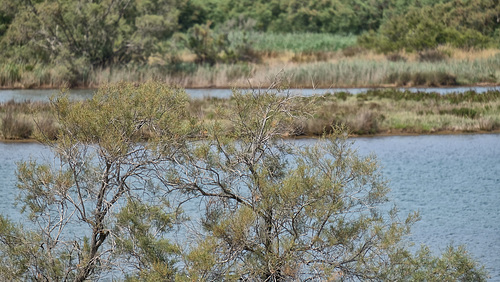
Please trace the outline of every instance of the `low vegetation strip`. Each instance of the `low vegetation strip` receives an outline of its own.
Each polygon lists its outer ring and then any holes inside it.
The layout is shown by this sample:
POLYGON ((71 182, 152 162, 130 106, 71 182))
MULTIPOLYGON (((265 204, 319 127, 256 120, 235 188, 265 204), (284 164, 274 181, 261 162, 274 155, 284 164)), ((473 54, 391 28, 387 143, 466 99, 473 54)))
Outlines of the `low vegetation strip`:
POLYGON ((307 52, 266 54, 262 53, 262 63, 218 63, 214 65, 200 64, 193 62, 160 63, 146 66, 132 65, 117 67, 100 67, 91 69, 80 79, 69 80, 55 68, 50 66, 39 66, 34 70, 28 64, 0 65, 0 86, 6 88, 59 88, 68 86, 96 88, 104 84, 126 81, 139 83, 155 80, 187 88, 208 87, 224 88, 235 87, 247 88, 249 80, 254 85, 267 86, 270 82, 270 78, 281 72, 288 78, 291 87, 303 88, 316 87, 328 88, 335 87, 419 86, 433 87, 442 86, 488 84, 500 84, 500 54, 498 50, 460 53, 456 51, 456 57, 449 57, 437 62, 422 61, 415 55, 401 54, 399 60, 393 61, 395 55, 386 56, 370 53, 358 54, 353 58, 338 52, 307 52))
MULTIPOLYGON (((474 91, 441 95, 437 93, 412 92, 389 89, 381 89, 355 95, 345 92, 308 97, 301 97, 295 101, 302 106, 306 105, 308 114, 302 118, 294 120, 291 129, 285 134, 291 137, 298 136, 320 136, 335 125, 344 124, 348 126, 352 134, 357 135, 441 134, 446 133, 498 132, 500 128, 500 91, 490 91, 483 93, 478 93, 474 91)), ((2 140, 22 140, 43 137, 51 139, 57 138, 57 124, 50 104, 42 102, 20 102, 8 101, 0 105, 0 131, 2 140)), ((193 99, 189 101, 189 110, 192 117, 201 122, 210 123, 221 121, 220 114, 221 109, 235 107, 233 99, 209 98, 193 99)))

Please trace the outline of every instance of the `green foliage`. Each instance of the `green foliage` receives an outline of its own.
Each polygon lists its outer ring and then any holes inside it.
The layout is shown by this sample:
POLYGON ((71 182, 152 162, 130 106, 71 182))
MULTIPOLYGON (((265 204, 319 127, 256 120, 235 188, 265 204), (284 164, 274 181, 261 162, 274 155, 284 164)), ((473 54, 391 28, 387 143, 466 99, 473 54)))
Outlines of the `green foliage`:
POLYGON ((420 281, 487 281, 484 269, 478 268, 477 263, 474 262, 463 246, 457 247, 449 246, 440 258, 432 255, 428 247, 422 245, 420 249, 410 260, 410 263, 401 264, 396 267, 394 272, 392 272, 384 279, 389 280, 420 281))
POLYGON ((203 25, 196 25, 188 31, 188 47, 196 56, 196 62, 201 63, 206 63, 210 65, 214 65, 219 59, 219 54, 222 50, 228 44, 226 35, 220 34, 216 36, 210 28, 210 23, 203 25))
POLYGON ((252 29, 253 22, 229 22, 224 26, 220 27, 216 30, 210 29, 211 22, 203 25, 196 25, 188 30, 187 46, 196 56, 196 62, 199 63, 213 65, 220 62, 226 63, 249 62, 258 62, 259 56, 254 50, 247 32, 252 29), (240 32, 233 32, 234 29, 240 30, 240 32))
POLYGON ((452 109, 451 114, 467 118, 474 119, 478 114, 477 110, 471 108, 467 108, 464 107, 457 109, 452 109))
MULTIPOLYGON (((226 122, 212 124, 207 128, 210 138, 195 144, 191 151, 191 164, 184 164, 180 170, 184 173, 171 176, 187 199, 204 197, 205 212, 202 223, 204 231, 195 235, 199 242, 187 255, 187 273, 196 280, 260 280, 343 279, 347 280, 380 279, 390 277, 394 280, 404 280, 404 276, 398 273, 398 266, 403 265, 418 267, 422 262, 407 252, 404 237, 419 216, 412 214, 404 221, 399 221, 394 210, 385 215, 381 207, 387 200, 388 187, 379 173, 376 160, 372 157, 359 157, 355 152, 344 128, 335 128, 332 134, 320 140, 313 146, 302 147, 282 142, 281 138, 291 117, 304 113, 290 97, 269 92, 240 94, 236 92, 232 98, 235 107, 220 109, 217 115, 226 122)), ((465 271, 469 274, 474 273, 484 278, 475 265, 465 271)), ((439 265, 445 269, 456 266, 454 261, 439 265)), ((421 266, 427 271, 427 266, 421 266)))
POLYGON ((138 272, 136 278, 130 274, 126 274, 131 281, 137 279, 141 281, 172 281, 176 272, 174 267, 175 261, 172 260, 173 254, 179 253, 179 248, 170 243, 169 240, 164 237, 167 233, 172 231, 175 220, 173 213, 165 212, 163 209, 169 205, 165 202, 161 202, 156 205, 147 204, 133 199, 129 199, 126 206, 122 208, 116 216, 117 220, 115 227, 117 255, 119 259, 120 255, 126 256, 126 261, 122 264, 137 268, 138 272))
POLYGON ((62 65, 70 75, 69 81, 85 73, 87 69, 98 66, 126 63, 132 61, 144 62, 152 53, 156 52, 155 47, 159 40, 166 40, 177 28, 177 18, 176 1, 165 0, 143 1, 131 1, 127 0, 113 1, 109 0, 97 1, 29 1, 25 4, 20 4, 16 6, 17 11, 5 34, 1 39, 3 50, 3 61, 20 63, 62 65))
POLYGON ((351 35, 345 36, 322 33, 312 33, 308 32, 302 33, 288 33, 286 34, 270 32, 249 32, 250 41, 254 42, 253 46, 257 51, 268 52, 281 52, 285 51, 300 52, 327 52, 338 51, 353 45, 356 43, 356 37, 351 35))
MULTIPOLYGON (((142 250, 144 254, 159 256, 161 250, 162 258, 149 259, 166 267, 173 263, 166 258, 174 251, 164 239, 156 237, 168 231, 172 224, 171 217, 160 209, 150 207, 140 201, 153 203, 157 200, 156 188, 151 182, 151 172, 156 165, 171 159, 190 131, 191 124, 185 110, 187 96, 184 91, 153 82, 142 85, 136 85, 124 83, 102 87, 88 102, 70 102, 66 96, 56 96, 52 102, 59 127, 58 140, 42 140, 52 148, 58 164, 42 164, 32 161, 19 164, 17 173, 19 181, 18 187, 21 191, 20 200, 33 225, 41 228, 38 232, 40 242, 34 246, 45 246, 38 250, 40 258, 47 258, 47 265, 40 269, 37 261, 28 261, 26 269, 19 269, 19 277, 38 277, 29 269, 38 269, 50 280, 61 280, 67 277, 79 281, 97 277, 112 267, 107 262, 117 254, 129 255, 142 250), (127 204, 118 218, 114 223, 114 209, 127 204), (117 239, 113 226, 124 236, 119 239, 120 253, 115 248, 117 239), (147 240, 132 249, 124 247, 135 240, 147 240), (147 211, 148 214, 126 213, 131 206, 137 211, 147 211), (77 225, 82 231, 75 235, 70 229, 77 225), (119 228, 128 222, 129 233, 119 228), (155 225, 146 231, 148 224, 155 225), (142 196, 146 192, 151 197, 142 196)), ((19 247, 28 248, 32 242, 22 242, 19 247)))
MULTIPOLYGON (((0 215, 0 252, 2 255, 0 261, 3 263, 0 267, 0 279, 7 281, 33 280, 40 279, 46 280, 53 279, 61 279, 64 277, 70 279, 74 278, 66 272, 72 265, 64 265, 64 260, 49 255, 45 250, 51 247, 46 240, 45 242, 40 233, 27 230, 15 225, 6 218, 0 215)), ((68 253, 58 253, 62 257, 67 257, 68 253)))
POLYGON ((321 1, 317 0, 313 1, 282 1, 278 0, 268 1, 240 1, 224 0, 222 1, 204 1, 205 10, 207 14, 207 18, 213 20, 217 24, 240 17, 251 18, 257 21, 256 27, 261 31, 284 32, 310 32, 339 33, 343 34, 354 33, 358 33, 363 30, 372 29, 376 29, 382 18, 383 10, 383 1, 355 1, 335 0, 321 1))
MULTIPOLYGON (((474 49, 499 46, 498 2, 487 0, 442 0, 438 1, 396 0, 345 0, 283 1, 188 0, 81 0, 12 1, 2 0, 0 7, 0 84, 8 87, 71 86, 94 86, 103 82, 120 81, 114 77, 89 82, 93 73, 104 68, 112 72, 134 68, 137 77, 143 77, 140 67, 151 66, 150 78, 164 77, 175 70, 184 68, 180 58, 188 51, 195 53, 197 63, 212 65, 217 63, 260 62, 260 54, 288 51, 301 52, 292 61, 303 62, 302 55, 324 60, 329 57, 322 53, 343 50, 345 56, 354 56, 366 48, 388 53, 403 50, 410 52, 422 52, 443 45, 467 49, 474 49), (156 72, 157 65, 164 66, 168 74, 156 72)), ((488 72, 478 79, 467 79, 466 83, 496 82, 495 73, 488 72)), ((182 78, 186 73, 180 70, 178 74, 182 78)))
POLYGON ((448 86, 453 86, 458 85, 457 78, 454 76, 444 72, 440 71, 436 72, 432 72, 424 73, 419 72, 413 73, 408 72, 396 73, 392 73, 387 76, 385 80, 386 83, 391 83, 395 84, 399 86, 425 86, 429 87, 448 86))
POLYGON ((415 6, 411 7, 406 13, 393 16, 384 21, 377 33, 367 33, 359 38, 359 45, 386 53, 404 49, 409 52, 433 49, 440 45, 449 44, 456 47, 468 49, 473 48, 485 48, 491 44, 494 31, 500 26, 497 20, 497 6, 494 2, 485 0, 465 1, 452 0, 441 3, 437 3, 433 5, 415 6))
POLYGON ((11 1, 7 0, 3 0, 1 1, 0 2, 0 38, 3 36, 8 29, 17 12, 17 5, 11 1))

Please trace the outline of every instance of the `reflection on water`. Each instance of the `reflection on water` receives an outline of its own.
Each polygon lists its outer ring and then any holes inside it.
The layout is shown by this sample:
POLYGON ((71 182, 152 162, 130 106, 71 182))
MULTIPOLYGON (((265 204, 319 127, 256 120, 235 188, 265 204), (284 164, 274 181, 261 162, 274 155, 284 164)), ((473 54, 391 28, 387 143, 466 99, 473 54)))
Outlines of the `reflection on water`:
MULTIPOLYGON (((12 100, 19 102, 30 100, 31 101, 48 101, 51 96, 59 92, 57 89, 45 89, 39 90, 29 89, 27 90, 0 90, 0 103, 12 100)), ((500 87, 452 87, 450 88, 399 88, 402 90, 408 90, 412 92, 436 92, 442 94, 455 92, 460 93, 465 92, 470 90, 474 90, 479 93, 483 93, 489 90, 500 90, 500 87)), ((321 89, 290 89, 289 92, 295 95, 312 96, 310 95, 342 92, 348 92, 352 94, 357 94, 365 92, 373 88, 326 88, 321 89)), ((207 97, 227 98, 231 96, 233 90, 229 89, 210 89, 186 89, 186 91, 190 97, 197 99, 207 97)), ((87 99, 91 97, 96 90, 92 89, 77 89, 73 90, 70 90, 70 98, 77 100, 87 99)), ((244 91, 252 91, 249 89, 241 89, 244 91)))
MULTIPOLYGON (((496 134, 479 135, 417 136, 362 138, 356 138, 355 146, 362 155, 376 153, 383 168, 383 173, 390 182, 391 191, 390 196, 400 208, 403 215, 418 209, 422 219, 413 227, 412 238, 418 245, 425 243, 436 251, 443 251, 450 242, 457 244, 465 244, 474 257, 485 265, 494 282, 500 280, 500 223, 500 139, 500 135, 496 134)), ((36 143, 0 143, 0 193, 2 197, 0 204, 0 213, 9 215, 13 220, 20 219, 18 211, 13 205, 17 192, 15 188, 15 163, 32 155, 35 158, 46 158, 50 156, 48 149, 36 143)), ((309 139, 296 141, 305 144, 315 141, 309 139)))

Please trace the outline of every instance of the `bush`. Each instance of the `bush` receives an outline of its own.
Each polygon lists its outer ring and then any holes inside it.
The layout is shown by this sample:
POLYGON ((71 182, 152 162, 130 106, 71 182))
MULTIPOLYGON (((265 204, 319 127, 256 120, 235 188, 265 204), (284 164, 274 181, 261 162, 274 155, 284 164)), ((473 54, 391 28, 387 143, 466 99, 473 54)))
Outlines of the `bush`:
POLYGON ((436 82, 436 86, 452 86, 459 85, 455 76, 444 72, 437 72, 436 74, 435 72, 434 78, 436 82))
POLYGON ((346 101, 348 97, 352 96, 354 94, 352 94, 348 92, 342 91, 340 92, 336 92, 334 95, 335 98, 343 101, 346 101))
POLYGON ((362 135, 367 134, 374 134, 379 131, 378 122, 378 118, 379 118, 377 114, 370 110, 361 110, 355 117, 354 119, 348 121, 347 124, 350 129, 353 133, 362 135))
POLYGON ((56 140, 57 138, 58 128, 55 124, 55 120, 51 118, 44 118, 42 119, 36 123, 37 129, 37 135, 43 139, 46 140, 56 140))

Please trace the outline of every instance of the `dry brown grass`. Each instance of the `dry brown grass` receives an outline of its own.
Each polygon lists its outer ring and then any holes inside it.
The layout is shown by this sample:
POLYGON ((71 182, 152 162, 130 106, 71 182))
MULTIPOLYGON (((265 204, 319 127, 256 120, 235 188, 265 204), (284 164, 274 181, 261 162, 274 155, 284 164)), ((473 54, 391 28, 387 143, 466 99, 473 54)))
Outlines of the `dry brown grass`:
POLYGON ((449 54, 451 54, 451 59, 458 60, 469 60, 486 59, 495 56, 500 53, 500 49, 493 49, 473 50, 475 49, 470 50, 466 50, 446 47, 442 47, 442 49, 449 51, 449 54))
POLYGON ((29 119, 25 116, 27 115, 14 113, 11 111, 7 111, 9 112, 4 113, 0 120, 1 122, 0 126, 2 134, 4 139, 10 140, 15 139, 27 139, 32 137, 33 129, 33 123, 29 121, 29 119))

